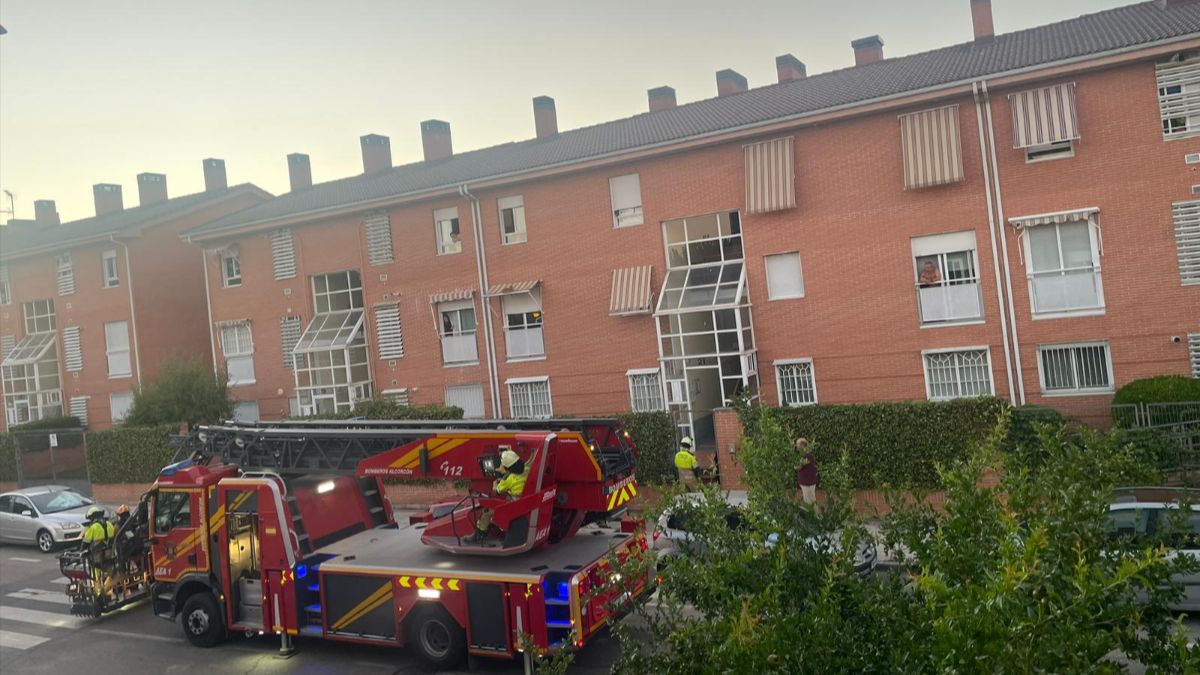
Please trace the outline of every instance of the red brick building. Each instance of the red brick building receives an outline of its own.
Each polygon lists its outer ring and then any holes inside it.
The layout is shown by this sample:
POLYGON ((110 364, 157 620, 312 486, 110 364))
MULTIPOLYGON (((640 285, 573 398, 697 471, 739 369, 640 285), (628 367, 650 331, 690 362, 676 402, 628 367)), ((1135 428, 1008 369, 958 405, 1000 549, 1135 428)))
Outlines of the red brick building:
POLYGON ((1147 2, 1005 35, 993 35, 989 0, 962 0, 974 23, 973 42, 889 60, 877 35, 853 42, 855 66, 812 76, 791 54, 777 58, 779 83, 752 89, 731 69, 717 72, 717 97, 679 106, 669 86, 649 91, 649 113, 559 133, 553 99, 534 98, 535 139, 454 155, 449 124, 433 119, 422 124, 424 161, 393 168, 387 137, 363 136, 363 175, 312 186, 307 156, 290 155, 291 192, 186 233, 207 251, 214 359, 233 373, 245 417, 340 410, 369 395, 461 404, 473 416, 549 416, 670 408, 702 443, 713 437, 712 412, 740 392, 789 405, 999 395, 1020 403, 1045 403, 1092 422, 1104 420, 1113 390, 1129 380, 1162 373, 1200 374, 1200 187, 1193 169, 1200 160, 1200 1, 1147 2))
POLYGON ((197 250, 180 239, 180 232, 269 199, 270 195, 251 185, 227 186, 223 160, 204 159, 206 191, 168 199, 165 175, 148 173, 138 175, 139 206, 125 208, 120 184, 99 184, 93 187, 97 216, 60 224, 53 200, 35 202, 35 220, 9 222, 0 232, 0 370, 5 412, 5 426, 65 414, 80 417, 91 428, 103 429, 122 418, 131 403, 133 390, 143 381, 153 378, 163 361, 173 353, 209 356, 210 351, 203 264, 197 250))

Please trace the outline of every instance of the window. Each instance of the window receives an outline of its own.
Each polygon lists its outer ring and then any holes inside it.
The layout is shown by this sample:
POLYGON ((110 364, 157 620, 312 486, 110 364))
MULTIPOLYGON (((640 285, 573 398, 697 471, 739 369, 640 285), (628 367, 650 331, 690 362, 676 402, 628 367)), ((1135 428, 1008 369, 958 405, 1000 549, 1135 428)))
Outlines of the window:
POLYGON ((766 271, 768 291, 768 298, 772 300, 804 297, 804 287, 800 257, 798 252, 791 252, 764 256, 766 271))
POLYGON ((467 419, 480 419, 484 417, 484 399, 483 386, 479 384, 468 384, 468 385, 446 386, 445 391, 445 402, 447 406, 456 406, 463 410, 463 417, 467 419))
POLYGON ((523 196, 506 197, 498 200, 502 233, 502 240, 504 244, 513 244, 527 242, 525 211, 523 203, 523 196))
POLYGON ((786 137, 744 146, 746 209, 751 214, 763 213, 789 209, 796 207, 795 181, 794 137, 786 137))
POLYGON ((80 327, 76 326, 72 326, 63 329, 62 334, 65 367, 68 372, 78 372, 82 370, 82 360, 81 337, 80 327))
POLYGON ((1105 341, 1062 345, 1038 346, 1039 376, 1043 393, 1049 395, 1111 392, 1113 380, 1109 346, 1105 341))
POLYGON ((179 491, 159 490, 156 495, 154 503, 154 525, 155 533, 161 535, 167 534, 176 527, 186 528, 191 527, 192 523, 190 505, 192 492, 186 491, 179 491))
POLYGON ((655 369, 639 369, 627 371, 631 401, 631 408, 633 412, 649 412, 665 410, 659 370, 655 369))
POLYGON ((910 113, 899 116, 904 172, 904 186, 906 190, 914 190, 934 186, 960 182, 964 179, 958 105, 953 105, 910 113))
POLYGON ((474 363, 478 361, 476 334, 476 319, 473 299, 442 303, 438 306, 440 320, 439 322, 443 361, 444 365, 474 363))
POLYGON ((220 260, 223 282, 223 286, 227 288, 240 286, 242 282, 241 275, 239 253, 235 251, 221 253, 220 260))
POLYGON ((292 348, 297 396, 296 406, 303 415, 334 414, 351 410, 357 401, 371 397, 372 388, 369 363, 369 355, 365 338, 362 283, 359 271, 350 270, 311 277, 314 305, 318 313, 309 323, 292 348))
POLYGON ((56 327, 53 299, 37 300, 24 303, 23 308, 25 319, 26 335, 54 331, 56 327))
POLYGON ((232 323, 221 327, 221 343, 231 386, 250 384, 256 382, 253 357, 254 351, 250 324, 246 322, 232 323))
POLYGON ((134 397, 132 392, 119 392, 110 394, 110 402, 111 420, 114 425, 123 422, 126 418, 132 406, 134 397))
POLYGON ((119 283, 119 272, 117 254, 116 250, 107 250, 102 253, 102 265, 103 287, 108 288, 118 287, 119 283))
POLYGON ((364 220, 368 250, 368 261, 370 265, 375 266, 387 264, 394 262, 393 242, 389 216, 385 213, 371 215, 364 220))
POLYGON ((58 355, 56 349, 56 334, 51 331, 31 333, 9 349, 0 369, 2 373, 6 420, 11 425, 62 415, 62 396, 58 355))
POLYGON ((810 359, 775 361, 778 397, 781 405, 790 406, 811 405, 817 402, 812 362, 810 359))
POLYGON ((404 349, 400 318, 400 308, 399 303, 388 303, 374 306, 374 313, 378 354, 380 359, 397 359, 404 357, 404 349))
POLYGON ((65 253, 57 256, 57 291, 59 296, 73 294, 75 291, 75 286, 73 266, 73 261, 70 253, 65 253))
POLYGON ((522 419, 547 419, 553 416, 549 383, 547 377, 511 379, 506 381, 509 393, 511 413, 513 418, 522 419))
POLYGON ((462 247, 460 224, 457 207, 451 207, 434 210, 434 218, 438 249, 440 255, 461 253, 462 247))
POLYGON ((9 305, 12 301, 12 297, 10 281, 7 266, 5 265, 0 265, 0 305, 9 305))
POLYGON ((280 319, 280 331, 281 349, 283 357, 284 367, 288 369, 294 368, 295 362, 295 356, 293 352, 300 339, 302 331, 301 320, 300 316, 285 316, 280 319))
POLYGON ((244 423, 255 423, 260 421, 260 409, 257 401, 241 401, 235 403, 232 413, 234 421, 244 423))
POLYGON ((1182 285, 1200 285, 1200 200, 1174 202, 1173 209, 1174 230, 1180 279, 1182 285))
POLYGON ((382 398, 397 405, 406 406, 410 406, 409 392, 407 388, 397 388, 395 389, 387 389, 380 392, 382 398))
POLYGON ((1033 163, 1046 160, 1066 158, 1074 156, 1074 146, 1072 140, 1066 140, 1040 145, 1025 148, 1026 156, 1026 163, 1033 163))
POLYGON ((643 223, 643 210, 639 174, 631 174, 610 178, 610 193, 613 212, 614 227, 623 227, 639 225, 643 223))
MULTIPOLYGON (((274 276, 274 280, 282 280, 296 277, 296 265, 293 234, 291 229, 285 227, 273 231, 270 236, 274 276)), ((239 263, 239 272, 237 276, 240 278, 240 260, 239 263)))
POLYGON ((1184 59, 1177 58, 1156 65, 1156 75, 1160 112, 1161 125, 1164 138, 1169 139, 1192 136, 1200 132, 1200 58, 1192 58, 1184 59))
POLYGON ((120 377, 126 377, 131 376, 130 346, 127 321, 105 323, 106 348, 108 367, 108 374, 109 378, 120 377))
POLYGON ((927 396, 928 400, 947 400, 955 398, 984 396, 993 394, 989 349, 985 348, 929 351, 923 353, 927 396))
POLYGON ((920 318, 923 325, 938 325, 980 320, 982 316, 981 288, 978 273, 975 233, 971 231, 919 237, 914 237, 911 242, 914 264, 914 276, 918 299, 920 318))
POLYGON ((723 262, 739 261, 743 259, 740 220, 738 212, 726 212, 670 221, 663 223, 668 269, 674 269, 723 262))
POLYGON ((543 327, 542 329, 543 315, 540 308, 540 290, 535 288, 528 293, 522 293, 507 295, 502 298, 503 310, 505 314, 505 343, 509 360, 540 357, 545 355, 543 327))
POLYGON ((313 276, 314 305, 318 314, 363 308, 363 294, 361 278, 358 271, 349 271, 313 276))
POLYGON ((1034 315, 1102 310, 1104 306, 1100 269, 1099 250, 1096 229, 1090 220, 1075 220, 1061 223, 1053 222, 1024 227, 1027 264, 1032 306, 1034 315))
POLYGON ((72 396, 69 401, 69 412, 70 416, 77 418, 82 426, 86 427, 88 422, 88 396, 72 396))

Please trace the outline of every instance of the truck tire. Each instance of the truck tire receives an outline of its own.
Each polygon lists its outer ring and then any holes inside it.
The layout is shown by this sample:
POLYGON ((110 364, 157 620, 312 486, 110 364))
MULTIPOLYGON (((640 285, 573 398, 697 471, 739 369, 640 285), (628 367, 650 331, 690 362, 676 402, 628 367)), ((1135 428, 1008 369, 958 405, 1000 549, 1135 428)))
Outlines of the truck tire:
POLYGON ((434 605, 428 605, 416 609, 406 623, 406 641, 409 647, 413 648, 421 659, 439 670, 451 669, 459 665, 466 655, 466 645, 465 632, 443 607, 434 605))
POLYGON ((198 647, 207 648, 215 646, 225 638, 225 625, 216 600, 210 592, 204 591, 195 594, 188 598, 183 607, 181 614, 181 621, 184 634, 190 643, 198 647))

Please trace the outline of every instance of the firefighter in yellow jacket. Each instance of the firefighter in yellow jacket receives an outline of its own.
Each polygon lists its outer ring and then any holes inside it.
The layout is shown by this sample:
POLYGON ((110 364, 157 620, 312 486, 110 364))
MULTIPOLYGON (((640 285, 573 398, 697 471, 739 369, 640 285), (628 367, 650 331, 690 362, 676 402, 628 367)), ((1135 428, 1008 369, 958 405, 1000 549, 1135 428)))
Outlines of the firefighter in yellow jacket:
MULTIPOLYGON (((528 476, 528 472, 525 463, 516 452, 510 449, 506 449, 501 453, 500 466, 497 470, 501 477, 496 479, 493 483, 493 491, 498 497, 502 496, 512 500, 517 499, 523 494, 528 476)), ((482 542, 486 537, 494 516, 494 510, 485 507, 476 524, 476 532, 471 541, 475 543, 482 542)))
POLYGON ((695 488, 698 481, 698 464, 693 446, 693 440, 686 435, 680 442, 681 449, 675 455, 675 465, 680 483, 690 490, 695 488))

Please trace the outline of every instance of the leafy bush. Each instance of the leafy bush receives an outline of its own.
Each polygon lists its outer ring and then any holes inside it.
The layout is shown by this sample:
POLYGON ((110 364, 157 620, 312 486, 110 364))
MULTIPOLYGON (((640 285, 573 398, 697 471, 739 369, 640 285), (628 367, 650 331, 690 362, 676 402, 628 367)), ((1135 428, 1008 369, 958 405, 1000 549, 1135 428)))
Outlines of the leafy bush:
POLYGON ((149 427, 118 426, 111 429, 88 434, 88 464, 92 481, 97 484, 153 482, 161 469, 173 460, 177 449, 168 442, 169 436, 179 431, 176 424, 163 424, 149 427))
POLYGON ((1132 381, 1118 389, 1113 398, 1113 405, 1147 403, 1184 402, 1193 402, 1200 401, 1200 379, 1176 375, 1169 375, 1141 379, 1132 381))
POLYGON ((676 449, 676 428, 667 412, 644 412, 642 413, 626 413, 619 416, 638 451, 637 479, 644 484, 663 484, 673 481, 675 477, 674 456, 676 449))
POLYGON ((17 466, 15 448, 12 435, 8 433, 0 433, 0 482, 13 482, 17 480, 17 466))
POLYGON ((435 404, 416 406, 406 406, 384 398, 375 398, 358 402, 352 410, 342 412, 289 417, 293 420, 341 420, 357 418, 372 420, 420 420, 424 419, 443 420, 462 419, 463 411, 460 407, 435 404))
POLYGON ((1066 420, 1061 413, 1051 408, 1037 405, 1027 405, 1011 408, 1011 419, 1008 433, 1004 443, 1006 454, 1006 464, 1015 467, 1024 467, 1032 471, 1037 469, 1044 459, 1045 453, 1041 443, 1040 429, 1045 426, 1054 429, 1062 428, 1066 420))
POLYGON ((132 406, 125 420, 125 425, 146 426, 186 423, 190 426, 205 423, 211 423, 231 417, 234 403, 229 397, 227 386, 228 378, 226 373, 215 373, 199 358, 186 359, 173 355, 164 362, 155 380, 145 384, 135 392, 132 406))
POLYGON ((55 417, 45 418, 10 427, 9 431, 13 432, 68 429, 81 428, 82 424, 78 418, 69 416, 61 416, 55 417))

